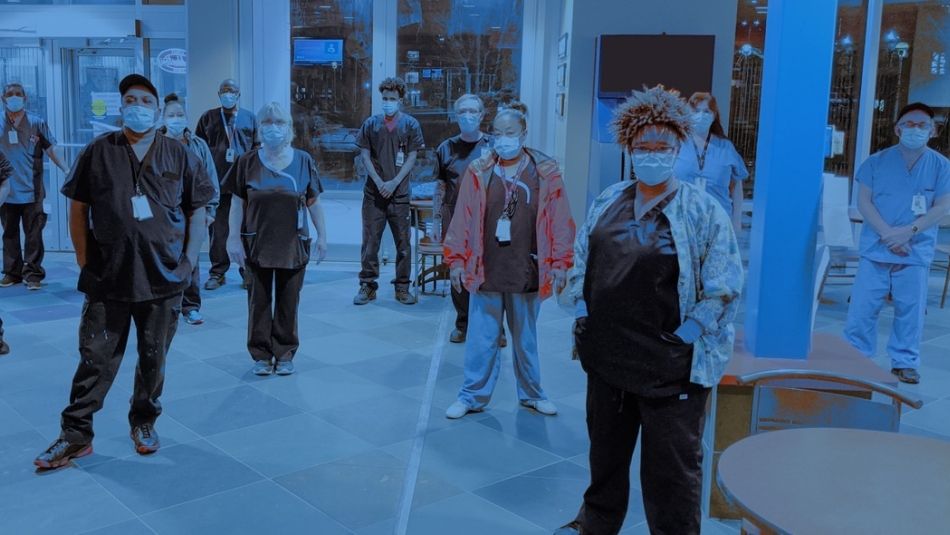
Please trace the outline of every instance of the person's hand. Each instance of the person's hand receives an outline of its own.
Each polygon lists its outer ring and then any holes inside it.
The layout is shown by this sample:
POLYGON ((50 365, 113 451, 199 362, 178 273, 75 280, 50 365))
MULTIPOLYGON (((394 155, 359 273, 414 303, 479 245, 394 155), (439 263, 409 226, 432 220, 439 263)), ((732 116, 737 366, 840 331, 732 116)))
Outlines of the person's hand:
POLYGON ((229 237, 226 247, 229 259, 234 263, 243 268, 245 266, 246 256, 245 250, 243 245, 239 238, 235 239, 229 237))
POLYGON ((316 264, 320 264, 326 257, 328 247, 327 246, 327 242, 323 238, 315 240, 316 250, 316 264))
POLYGON ((911 251, 911 248, 909 244, 904 244, 902 245, 898 245, 890 248, 891 251, 899 256, 905 257, 910 255, 911 251))
POLYGON ((207 215, 206 216, 206 226, 210 227, 214 222, 215 220, 215 218, 209 214, 207 215))
POLYGON ((561 269, 555 269, 551 271, 553 289, 555 294, 559 294, 563 291, 567 284, 567 274, 565 270, 561 269))
POLYGON ((464 269, 460 267, 454 267, 450 269, 450 278, 453 289, 457 292, 461 292, 462 288, 462 277, 464 269))
POLYGON ((393 180, 382 182, 378 189, 383 197, 387 199, 391 197, 395 191, 396 187, 396 182, 397 181, 393 180))
POLYGON ((893 227, 881 236, 881 239, 892 251, 895 247, 907 245, 915 234, 910 226, 893 227))
POLYGON ((83 269, 87 262, 85 253, 81 254, 78 251, 76 254, 76 258, 77 266, 81 269, 83 269))

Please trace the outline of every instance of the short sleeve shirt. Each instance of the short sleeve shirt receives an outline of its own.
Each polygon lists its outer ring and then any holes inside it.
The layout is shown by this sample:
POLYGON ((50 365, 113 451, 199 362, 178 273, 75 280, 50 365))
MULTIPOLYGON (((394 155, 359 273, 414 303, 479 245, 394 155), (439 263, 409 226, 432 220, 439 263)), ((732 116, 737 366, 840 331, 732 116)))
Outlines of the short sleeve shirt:
MULTIPOLYGON (((893 146, 878 152, 868 158, 859 168, 856 175, 857 182, 870 189, 873 204, 885 222, 892 227, 911 225, 919 216, 914 214, 913 202, 915 195, 923 195, 928 210, 932 208, 937 200, 950 193, 950 160, 928 147, 909 171, 898 146, 893 146)), ((916 235, 911 240, 911 252, 907 257, 895 254, 881 241, 881 237, 870 224, 863 224, 859 247, 862 256, 875 262, 929 266, 933 260, 938 230, 937 225, 916 235)))
MULTIPOLYGON (((400 111, 395 118, 396 123, 395 128, 391 131, 387 128, 384 115, 380 114, 369 117, 361 126, 357 139, 357 144, 360 148, 369 150, 372 162, 382 181, 389 181, 395 178, 401 168, 396 165, 398 152, 402 152, 405 158, 411 152, 418 151, 424 149, 425 145, 420 124, 415 118, 400 111)), ((409 196, 409 178, 400 184, 393 197, 408 202, 409 196)), ((371 179, 366 181, 365 192, 373 195, 378 194, 378 189, 371 179)))
POLYGON ((5 113, 3 117, 4 128, 0 141, 0 150, 8 159, 13 169, 10 194, 6 202, 12 204, 26 204, 42 201, 45 197, 45 189, 43 179, 43 165, 44 151, 57 144, 45 120, 33 114, 27 113, 21 117, 19 124, 14 124, 5 113), (10 143, 11 133, 15 131, 16 143, 10 143))
POLYGON ((491 137, 482 134, 482 138, 475 142, 464 141, 459 134, 442 142, 436 150, 437 166, 437 178, 445 183, 445 195, 442 203, 449 207, 454 207, 457 201, 460 178, 473 160, 482 156, 491 150, 491 137))
POLYGON ((706 191, 716 199, 728 214, 732 214, 733 205, 730 193, 730 185, 732 181, 742 182, 748 178, 749 174, 744 162, 731 142, 727 139, 713 135, 710 139, 706 153, 705 159, 701 158, 705 146, 697 146, 691 138, 683 142, 674 169, 674 177, 697 186, 701 178, 705 179, 706 191))
POLYGON ((217 171, 218 180, 223 181, 233 162, 227 162, 227 152, 230 147, 234 150, 234 160, 256 146, 257 132, 258 128, 255 116, 250 111, 241 108, 230 112, 218 107, 205 112, 199 120, 195 134, 206 142, 211 150, 217 171))
POLYGON ((158 134, 142 162, 135 157, 124 132, 112 132, 96 138, 80 154, 61 191, 70 199, 89 205, 91 234, 87 249, 87 262, 80 275, 78 290, 94 298, 130 302, 142 302, 171 296, 182 291, 189 281, 192 268, 184 252, 188 213, 205 206, 215 193, 203 165, 193 153, 182 144, 158 134), (142 220, 134 219, 131 198, 139 192, 146 197, 153 217, 142 220), (139 174, 139 189, 135 185, 135 176, 139 174))

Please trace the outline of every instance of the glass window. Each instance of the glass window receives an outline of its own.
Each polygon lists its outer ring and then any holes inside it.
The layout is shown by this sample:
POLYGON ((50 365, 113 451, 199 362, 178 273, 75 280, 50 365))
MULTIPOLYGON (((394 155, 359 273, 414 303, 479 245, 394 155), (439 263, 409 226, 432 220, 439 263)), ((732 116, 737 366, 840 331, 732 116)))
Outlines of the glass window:
POLYGON ((479 94, 486 103, 486 119, 491 119, 498 104, 518 97, 520 84, 523 0, 399 0, 397 50, 397 72, 407 83, 406 110, 420 121, 427 146, 433 149, 443 140, 459 133, 452 114, 452 106, 458 97, 467 93, 479 94))
POLYGON ((28 97, 26 105, 27 111, 45 118, 47 114, 46 78, 45 78, 47 62, 44 58, 44 50, 39 47, 0 47, 0 88, 11 82, 18 82, 23 85, 28 97))
POLYGON ((829 105, 829 124, 844 135, 843 154, 834 156, 825 160, 825 171, 841 176, 853 176, 855 168, 855 157, 861 78, 865 44, 865 26, 867 18, 867 2, 864 0, 856 5, 843 2, 839 3, 829 105))
POLYGON ((931 147, 945 154, 950 150, 950 130, 948 122, 950 111, 950 66, 947 61, 950 54, 950 12, 945 1, 908 1, 884 0, 871 145, 872 153, 894 144, 897 140, 893 127, 900 109, 909 102, 922 101, 935 109, 938 126, 938 138, 930 142, 931 147))
POLYGON ((751 192, 754 184, 756 151, 762 83, 767 7, 765 0, 739 0, 736 23, 736 33, 728 135, 745 162, 750 173, 750 179, 744 182, 744 189, 747 195, 751 192))
POLYGON ((362 121, 372 113, 372 0, 291 0, 292 48, 291 95, 291 104, 296 138, 295 146, 309 152, 320 167, 324 187, 329 190, 358 190, 363 188, 357 163, 359 151, 356 145, 356 136, 362 121), (342 51, 336 49, 342 43, 342 51))
POLYGON ((156 87, 161 98, 170 93, 174 92, 187 102, 187 54, 184 39, 148 39, 146 43, 149 62, 149 78, 156 87))

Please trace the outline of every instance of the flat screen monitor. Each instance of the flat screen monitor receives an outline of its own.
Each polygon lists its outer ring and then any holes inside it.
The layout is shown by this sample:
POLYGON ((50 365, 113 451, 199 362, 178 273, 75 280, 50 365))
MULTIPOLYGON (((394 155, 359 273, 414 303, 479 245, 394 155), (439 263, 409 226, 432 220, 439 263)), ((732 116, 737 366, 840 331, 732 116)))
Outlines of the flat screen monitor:
POLYGON ((343 39, 295 38, 293 42, 293 51, 294 65, 302 66, 315 65, 325 65, 334 63, 341 64, 343 60, 343 39))
POLYGON ((711 92, 713 71, 715 37, 711 35, 601 35, 599 39, 599 61, 597 67, 597 93, 599 98, 624 98, 630 95, 631 91, 662 84, 669 89, 677 89, 685 99, 697 91, 711 92))

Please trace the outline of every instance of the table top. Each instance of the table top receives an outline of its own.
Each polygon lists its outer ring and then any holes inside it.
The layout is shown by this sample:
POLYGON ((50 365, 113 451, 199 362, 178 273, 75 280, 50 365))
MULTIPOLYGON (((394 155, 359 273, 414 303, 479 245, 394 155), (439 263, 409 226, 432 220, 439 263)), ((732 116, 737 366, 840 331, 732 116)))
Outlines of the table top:
POLYGON ((748 437, 726 449, 718 464, 719 487, 752 521, 782 533, 805 534, 875 534, 946 533, 950 524, 950 442, 910 435, 872 431, 830 428, 811 428, 768 432, 748 437))

